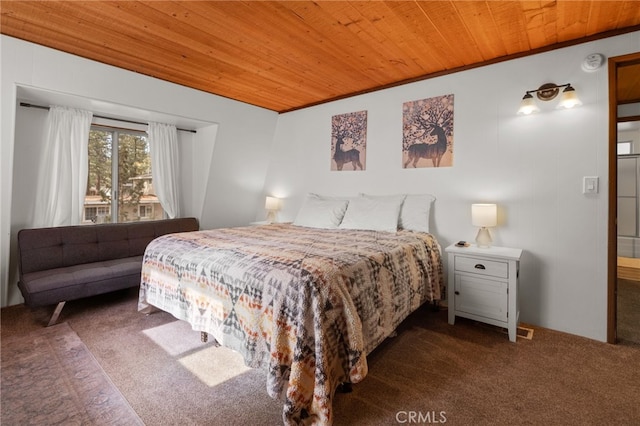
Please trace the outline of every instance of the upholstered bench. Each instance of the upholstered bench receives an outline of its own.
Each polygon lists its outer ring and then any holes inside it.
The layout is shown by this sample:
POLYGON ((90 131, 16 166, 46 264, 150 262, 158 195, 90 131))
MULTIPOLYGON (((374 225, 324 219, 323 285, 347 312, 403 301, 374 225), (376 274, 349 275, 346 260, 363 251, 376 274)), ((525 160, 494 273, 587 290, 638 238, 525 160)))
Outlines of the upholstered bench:
POLYGON ((157 237, 171 233, 194 231, 199 229, 197 218, 179 218, 156 221, 122 223, 114 224, 84 225, 29 229, 18 231, 19 274, 18 286, 25 300, 25 304, 30 307, 44 306, 57 304, 48 325, 55 324, 66 301, 92 296, 139 285, 144 252, 148 244, 157 237))

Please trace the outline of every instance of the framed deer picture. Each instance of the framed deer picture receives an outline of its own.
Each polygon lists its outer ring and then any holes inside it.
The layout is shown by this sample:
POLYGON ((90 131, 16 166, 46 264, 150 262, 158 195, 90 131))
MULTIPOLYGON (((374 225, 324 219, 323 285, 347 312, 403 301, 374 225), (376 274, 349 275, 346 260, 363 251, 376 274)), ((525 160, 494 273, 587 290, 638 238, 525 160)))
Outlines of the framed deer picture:
POLYGON ((365 170, 366 162, 367 111, 354 112, 332 116, 331 151, 331 170, 335 170, 339 171, 348 170, 360 171, 365 170))
POLYGON ((453 166, 453 129, 454 107, 454 94, 403 103, 403 139, 402 146, 403 168, 449 167, 453 166))

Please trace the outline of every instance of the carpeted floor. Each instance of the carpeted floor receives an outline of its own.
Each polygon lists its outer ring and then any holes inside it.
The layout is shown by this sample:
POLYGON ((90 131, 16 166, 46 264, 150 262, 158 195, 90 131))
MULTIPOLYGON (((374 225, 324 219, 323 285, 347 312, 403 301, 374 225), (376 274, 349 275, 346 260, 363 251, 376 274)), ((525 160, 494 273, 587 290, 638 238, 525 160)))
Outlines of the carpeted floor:
MULTIPOLYGON (((447 325, 445 309, 435 313, 423 307, 398 328, 398 335, 384 342, 369 358, 369 375, 349 393, 337 394, 334 405, 336 425, 385 425, 415 423, 445 423, 455 425, 555 425, 640 424, 640 345, 612 345, 535 327, 532 340, 518 338, 517 344, 509 342, 504 330, 459 318, 454 326, 447 325)), ((145 317, 136 311, 137 292, 127 291, 67 304, 61 318, 74 330, 143 422, 148 425, 281 425, 281 402, 267 396, 264 372, 245 368, 237 353, 200 342, 199 334, 162 311, 145 317)), ((2 339, 28 333, 39 328, 51 312, 47 310, 30 311, 22 306, 2 308, 2 339)), ((5 369, 3 352, 2 384, 3 424, 5 404, 4 382, 14 380, 5 369)), ((36 374, 29 368, 25 374, 36 374)))
POLYGON ((618 303, 617 308, 617 337, 622 341, 640 344, 640 281, 634 280, 628 280, 619 278, 617 282, 618 287, 617 292, 618 303))
POLYGON ((636 258, 617 257, 617 264, 617 337, 620 341, 625 342, 640 344, 640 259, 636 258))
POLYGON ((1 368, 2 373, 1 392, 2 396, 1 419, 3 425, 61 425, 104 424, 128 426, 142 423, 136 414, 76 334, 65 322, 51 327, 35 330, 25 335, 3 336, 1 347, 2 351, 1 368))

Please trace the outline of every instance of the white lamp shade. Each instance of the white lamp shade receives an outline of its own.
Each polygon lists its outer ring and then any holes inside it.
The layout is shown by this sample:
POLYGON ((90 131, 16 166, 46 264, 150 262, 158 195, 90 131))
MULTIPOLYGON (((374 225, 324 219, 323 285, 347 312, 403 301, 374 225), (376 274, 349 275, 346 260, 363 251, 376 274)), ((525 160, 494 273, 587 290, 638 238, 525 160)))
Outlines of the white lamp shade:
POLYGON ((573 107, 582 105, 582 103, 577 96, 577 95, 574 89, 569 90, 565 89, 562 94, 560 101, 557 108, 560 109, 564 108, 567 109, 573 108, 573 107))
POLYGON ((472 223, 474 226, 485 227, 493 227, 497 225, 497 204, 472 204, 472 223))
POLYGON ((532 113, 536 113, 540 111, 533 98, 529 93, 522 99, 518 112, 518 114, 524 115, 528 115, 532 113))
POLYGON ((268 210, 280 210, 280 206, 281 206, 280 202, 281 200, 275 197, 266 196, 265 209, 268 210))

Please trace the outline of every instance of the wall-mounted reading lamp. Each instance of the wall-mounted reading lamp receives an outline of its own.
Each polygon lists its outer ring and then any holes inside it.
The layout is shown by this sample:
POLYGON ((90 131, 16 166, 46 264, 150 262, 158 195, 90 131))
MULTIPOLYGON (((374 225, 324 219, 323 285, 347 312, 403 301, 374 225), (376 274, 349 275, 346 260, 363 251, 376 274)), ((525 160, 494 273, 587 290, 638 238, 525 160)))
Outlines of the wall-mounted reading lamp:
POLYGON ((526 91, 525 95, 522 99, 518 113, 519 114, 529 115, 540 111, 533 98, 532 93, 536 93, 537 98, 542 101, 549 101, 554 99, 559 94, 560 88, 564 88, 557 107, 558 109, 563 108, 567 109, 582 105, 582 103, 578 98, 575 90, 569 83, 560 85, 557 85, 553 83, 546 83, 539 87, 538 89, 526 91))

